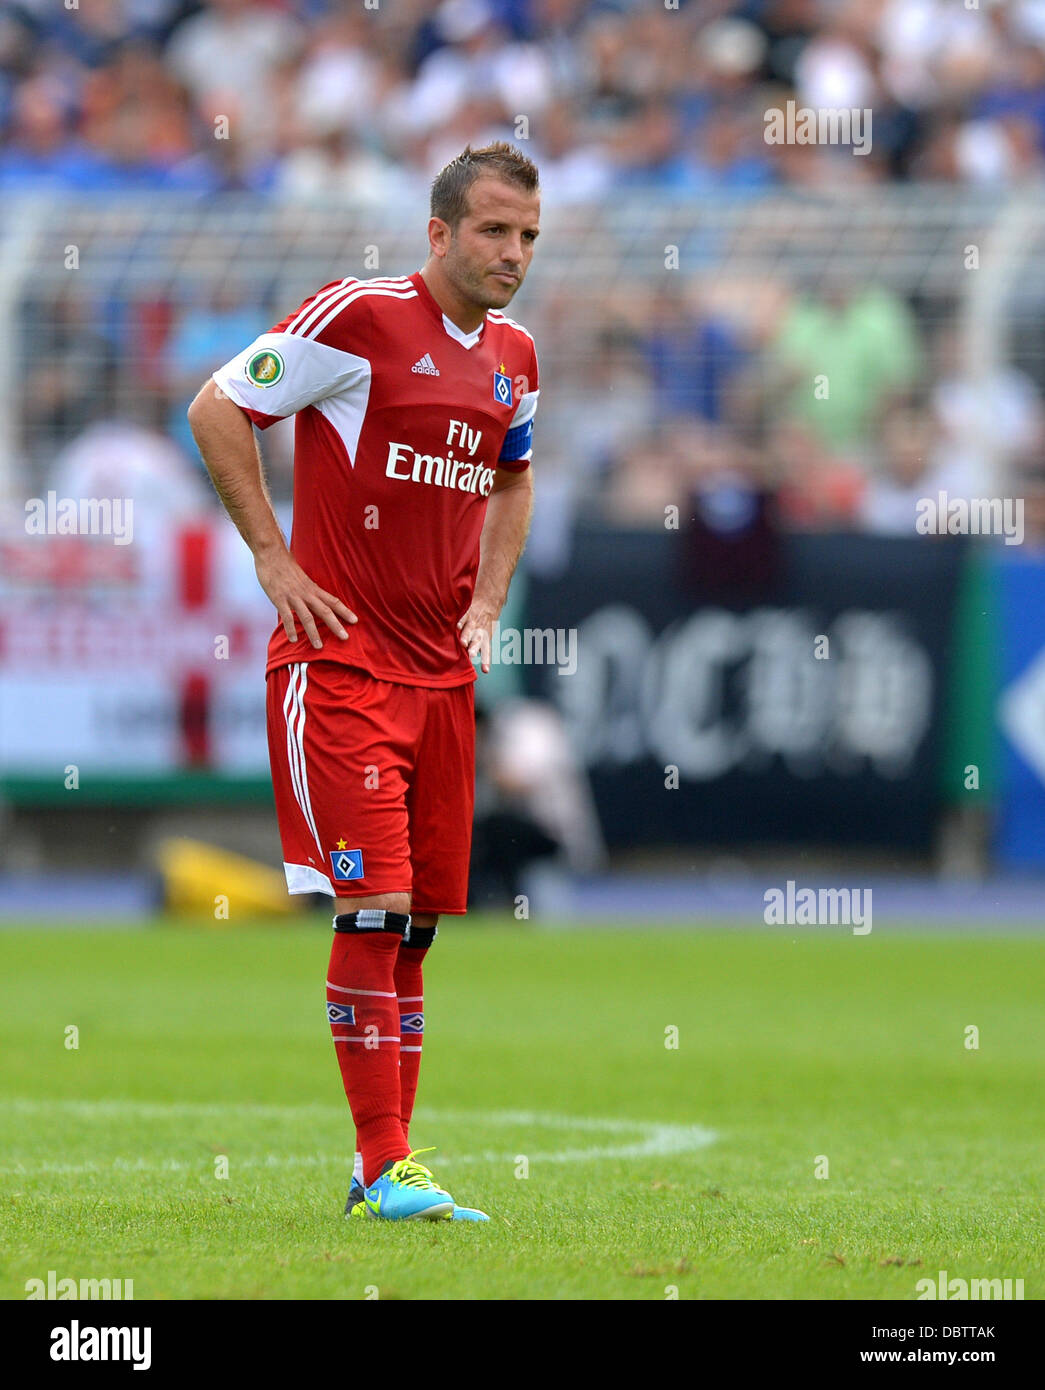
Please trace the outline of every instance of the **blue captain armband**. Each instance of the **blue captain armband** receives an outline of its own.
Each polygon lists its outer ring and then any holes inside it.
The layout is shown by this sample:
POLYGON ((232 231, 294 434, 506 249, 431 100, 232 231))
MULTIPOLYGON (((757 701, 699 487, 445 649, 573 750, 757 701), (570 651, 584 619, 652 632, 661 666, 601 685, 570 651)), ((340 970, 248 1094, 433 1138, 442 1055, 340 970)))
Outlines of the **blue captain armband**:
POLYGON ((533 426, 534 422, 532 418, 525 423, 508 430, 498 461, 511 462, 517 461, 525 457, 532 447, 533 426))

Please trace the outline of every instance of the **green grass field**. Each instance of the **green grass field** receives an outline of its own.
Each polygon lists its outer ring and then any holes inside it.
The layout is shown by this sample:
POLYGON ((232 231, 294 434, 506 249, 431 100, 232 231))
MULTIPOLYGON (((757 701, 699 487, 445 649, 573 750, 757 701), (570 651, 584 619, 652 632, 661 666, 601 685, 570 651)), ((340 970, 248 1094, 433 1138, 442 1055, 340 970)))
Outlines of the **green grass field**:
POLYGON ((1024 1278, 1027 1300, 1045 1293, 1041 1212, 1045 954, 1038 939, 807 932, 551 931, 488 920, 450 921, 427 960, 427 1042, 413 1143, 438 1147, 427 1160, 460 1200, 489 1210, 490 1225, 348 1222, 341 1217, 353 1138, 323 1010, 329 920, 302 926, 225 929, 161 926, 145 931, 8 930, 0 933, 0 1174, 4 1215, 0 1295, 23 1299, 29 1278, 133 1278, 135 1298, 648 1299, 691 1298, 914 1299, 919 1277, 1024 1278), (966 1026, 979 1027, 979 1050, 965 1048, 966 1026), (79 1048, 65 1046, 68 1026, 79 1028, 79 1048), (827 1156, 829 1176, 815 1176, 817 1156, 827 1156))

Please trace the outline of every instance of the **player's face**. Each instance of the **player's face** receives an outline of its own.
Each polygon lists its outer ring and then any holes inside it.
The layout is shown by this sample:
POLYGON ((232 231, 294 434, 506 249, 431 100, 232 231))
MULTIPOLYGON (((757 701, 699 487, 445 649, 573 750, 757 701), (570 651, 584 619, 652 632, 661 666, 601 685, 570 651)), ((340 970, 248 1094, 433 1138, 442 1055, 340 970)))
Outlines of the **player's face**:
POLYGON ((532 258, 537 236, 540 210, 539 196, 492 177, 481 177, 469 189, 469 210, 452 234, 444 261, 445 273, 460 295, 481 309, 502 308, 508 304, 522 283, 532 258))

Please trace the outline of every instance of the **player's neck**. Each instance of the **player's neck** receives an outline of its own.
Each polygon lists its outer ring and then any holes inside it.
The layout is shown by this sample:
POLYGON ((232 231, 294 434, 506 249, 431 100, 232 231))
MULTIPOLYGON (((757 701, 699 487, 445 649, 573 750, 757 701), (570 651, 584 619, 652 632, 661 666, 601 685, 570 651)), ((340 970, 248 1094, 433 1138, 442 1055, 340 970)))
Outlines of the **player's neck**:
POLYGON ((453 287, 442 273, 438 261, 429 260, 421 269, 420 273, 429 291, 442 311, 462 332, 471 333, 480 327, 485 320, 486 310, 463 299, 454 291, 453 287))

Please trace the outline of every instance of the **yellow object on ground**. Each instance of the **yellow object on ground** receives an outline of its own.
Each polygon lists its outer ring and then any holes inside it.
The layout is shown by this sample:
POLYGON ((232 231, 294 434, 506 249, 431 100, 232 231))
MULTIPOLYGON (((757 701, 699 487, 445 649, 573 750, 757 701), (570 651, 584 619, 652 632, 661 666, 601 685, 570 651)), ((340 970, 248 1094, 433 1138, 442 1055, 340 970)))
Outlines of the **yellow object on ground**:
POLYGON ((248 858, 192 839, 171 837, 162 841, 158 847, 157 858, 164 885, 165 902, 168 910, 213 916, 216 922, 246 921, 261 914, 284 916, 295 914, 301 909, 301 900, 289 896, 283 873, 248 858))

